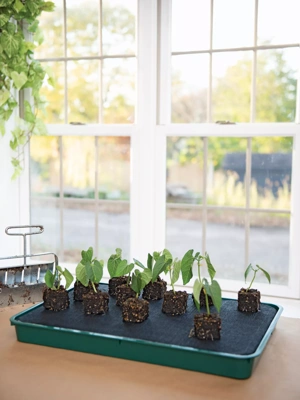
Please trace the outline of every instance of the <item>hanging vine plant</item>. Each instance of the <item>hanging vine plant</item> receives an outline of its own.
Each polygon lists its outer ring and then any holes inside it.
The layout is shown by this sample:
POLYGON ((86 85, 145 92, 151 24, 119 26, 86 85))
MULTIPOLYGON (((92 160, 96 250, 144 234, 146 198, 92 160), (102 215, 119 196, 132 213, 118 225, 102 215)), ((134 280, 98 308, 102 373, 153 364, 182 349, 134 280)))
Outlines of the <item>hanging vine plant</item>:
POLYGON ((39 110, 43 109, 45 104, 40 95, 40 90, 46 77, 49 84, 54 85, 53 77, 49 71, 33 58, 35 48, 43 42, 43 36, 39 26, 38 18, 43 11, 53 12, 55 6, 53 2, 40 0, 0 0, 0 132, 3 137, 7 132, 6 123, 10 118, 13 112, 20 104, 23 110, 17 119, 15 127, 11 132, 10 148, 16 152, 16 156, 11 161, 14 168, 12 179, 18 177, 23 169, 24 159, 24 148, 33 135, 42 135, 47 133, 44 123, 39 116, 39 110), (29 89, 29 97, 32 101, 24 100, 20 95, 25 89, 29 89), (32 35, 32 40, 26 39, 25 29, 32 35))

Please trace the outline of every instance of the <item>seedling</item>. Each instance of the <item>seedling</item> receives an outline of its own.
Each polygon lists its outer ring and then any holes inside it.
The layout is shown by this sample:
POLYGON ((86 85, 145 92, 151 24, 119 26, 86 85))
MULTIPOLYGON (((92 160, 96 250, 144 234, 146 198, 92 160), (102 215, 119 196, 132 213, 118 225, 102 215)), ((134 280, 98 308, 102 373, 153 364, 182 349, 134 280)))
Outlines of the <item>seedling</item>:
POLYGON ((271 281, 271 278, 268 272, 262 268, 258 265, 256 263, 256 269, 251 265, 251 262, 245 271, 244 275, 245 279, 245 283, 246 282, 248 275, 251 270, 255 273, 254 274, 249 286, 246 290, 247 291, 249 291, 256 277, 256 275, 259 270, 263 272, 263 273, 267 279, 270 285, 271 281))
POLYGON ((211 297, 212 301, 218 312, 220 312, 222 302, 221 289, 218 283, 214 278, 216 273, 216 271, 212 264, 209 256, 206 252, 204 257, 198 252, 193 255, 193 250, 187 251, 182 260, 182 271, 183 283, 186 284, 189 282, 193 275, 192 268, 195 261, 197 262, 197 268, 198 276, 194 282, 193 291, 194 299, 196 307, 200 312, 200 301, 199 301, 201 290, 204 289, 205 301, 207 315, 210 315, 210 311, 208 297, 209 296, 211 297), (210 284, 206 278, 201 278, 200 269, 202 260, 205 260, 207 265, 208 271, 210 278, 210 284))
POLYGON ((168 267, 172 262, 172 256, 170 252, 166 249, 165 249, 161 252, 154 252, 152 256, 149 252, 148 254, 147 263, 147 268, 139 261, 135 259, 133 259, 136 265, 140 267, 144 270, 148 269, 149 270, 150 270, 152 275, 151 282, 154 283, 162 272, 166 272, 166 271, 168 267))
POLYGON ((69 288, 74 279, 72 274, 66 269, 63 270, 60 266, 56 266, 54 273, 53 273, 49 270, 48 269, 45 275, 45 283, 47 287, 51 290, 56 290, 60 289, 62 277, 64 277, 65 281, 65 286, 64 286, 66 290, 69 288))
POLYGON ((128 264, 127 260, 125 259, 122 260, 122 251, 120 248, 116 248, 116 253, 111 255, 108 261, 107 265, 110 278, 114 278, 124 276, 128 274, 127 286, 129 283, 130 274, 134 267, 133 263, 128 264))
POLYGON ((76 278, 82 285, 86 287, 90 284, 92 285, 94 292, 98 292, 94 284, 99 284, 102 278, 103 274, 103 267, 104 263, 102 259, 100 261, 93 257, 93 247, 88 247, 90 248, 86 251, 83 250, 81 253, 82 259, 76 268, 76 278))
POLYGON ((171 254, 168 250, 166 250, 166 254, 168 262, 164 272, 165 272, 165 274, 169 273, 170 277, 170 281, 173 292, 175 295, 175 284, 178 280, 180 275, 182 266, 182 261, 176 257, 173 261, 173 257, 171 254))
POLYGON ((131 286, 132 290, 136 293, 136 298, 138 298, 141 292, 147 284, 151 281, 152 277, 152 272, 150 269, 146 268, 141 272, 141 271, 137 269, 133 271, 132 278, 131 286))

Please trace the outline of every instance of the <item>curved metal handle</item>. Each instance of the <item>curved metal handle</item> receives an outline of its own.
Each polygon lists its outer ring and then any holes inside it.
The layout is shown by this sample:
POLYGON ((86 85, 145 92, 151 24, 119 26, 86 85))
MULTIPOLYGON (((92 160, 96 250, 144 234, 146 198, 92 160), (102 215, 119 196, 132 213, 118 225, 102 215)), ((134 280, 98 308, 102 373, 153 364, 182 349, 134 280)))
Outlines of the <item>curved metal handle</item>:
POLYGON ((8 235, 15 236, 22 236, 24 237, 30 235, 40 234, 44 232, 44 227, 40 225, 23 225, 21 226, 10 226, 5 229, 5 233, 8 235), (10 233, 9 230, 14 229, 20 229, 27 228, 39 228, 39 231, 35 232, 21 233, 10 233))
POLYGON ((5 229, 5 233, 8 235, 15 236, 22 236, 23 238, 23 248, 24 268, 26 268, 26 253, 27 255, 26 246, 26 236, 32 235, 39 234, 43 233, 44 229, 44 227, 40 225, 24 225, 20 226, 12 226, 8 227, 5 229), (39 228, 39 230, 38 232, 20 233, 10 233, 9 230, 14 229, 20 229, 27 228, 39 228))

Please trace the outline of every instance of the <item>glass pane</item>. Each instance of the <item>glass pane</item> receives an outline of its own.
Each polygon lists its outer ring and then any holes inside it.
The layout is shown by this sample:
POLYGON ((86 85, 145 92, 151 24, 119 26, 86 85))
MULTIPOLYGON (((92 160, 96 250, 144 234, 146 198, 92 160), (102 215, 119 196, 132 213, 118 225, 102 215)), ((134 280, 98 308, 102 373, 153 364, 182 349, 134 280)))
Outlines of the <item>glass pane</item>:
POLYGON ((35 59, 43 58, 62 57, 64 54, 64 47, 63 22, 64 18, 63 13, 63 0, 51 0, 55 5, 55 10, 52 12, 44 12, 38 17, 39 23, 39 27, 43 33, 44 39, 43 43, 35 49, 35 59))
POLYGON ((213 79, 212 98, 212 119, 214 122, 221 120, 235 122, 250 122, 250 101, 251 85, 252 63, 252 52, 227 52, 221 53, 213 54, 212 75, 213 79))
POLYGON ((256 96, 256 122, 295 122, 296 104, 297 82, 297 77, 300 61, 300 54, 299 49, 290 48, 286 49, 258 51, 257 67, 256 96))
POLYGON ((133 123, 135 119, 136 92, 135 88, 136 74, 136 59, 134 58, 117 59, 107 59, 103 60, 103 123, 133 123))
POLYGON ((58 197, 60 184, 59 183, 60 170, 59 147, 59 137, 43 136, 32 136, 30 143, 30 179, 31 195, 36 196, 51 196, 58 197))
POLYGON ((99 68, 99 61, 95 60, 94 61, 88 60, 90 61, 68 61, 68 120, 69 122, 92 123, 98 123, 99 107, 99 83, 100 79, 99 68))
POLYGON ((300 6, 299 0, 285 0, 284 2, 281 0, 259 0, 258 17, 258 45, 279 44, 299 43, 299 32, 297 28, 299 24, 300 6))
POLYGON ((54 81, 54 87, 48 83, 48 79, 44 81, 43 86, 40 92, 41 96, 45 98, 46 103, 45 112, 40 112, 40 116, 45 123, 64 123, 65 114, 64 105, 64 85, 65 81, 64 76, 64 63, 60 62, 43 62, 42 66, 47 69, 49 68, 51 76, 54 81))
MULTIPOLYGON (((42 225, 45 231, 41 234, 32 236, 30 241, 31 245, 31 253, 49 252, 53 252, 60 257, 60 214, 59 199, 47 199, 46 201, 41 198, 31 197, 30 221, 32 225, 42 225)), ((53 257, 47 255, 47 259, 53 261, 53 257)), ((33 260, 37 260, 39 258, 33 258, 33 260)))
POLYGON ((99 240, 98 245, 100 258, 106 260, 105 265, 110 255, 114 253, 116 248, 121 248, 123 257, 129 260, 130 246, 130 225, 129 206, 129 202, 125 203, 112 202, 108 201, 103 201, 99 204, 98 223, 98 232, 99 240))
POLYGON ((187 205, 186 208, 177 208, 172 205, 172 209, 167 203, 166 230, 166 248, 170 250, 173 256, 181 259, 188 249, 194 249, 201 252, 202 244, 202 208, 192 208, 187 205))
POLYGON ((291 187, 292 161, 293 138, 289 137, 257 137, 252 139, 252 166, 251 173, 252 181, 251 186, 250 203, 251 207, 260 208, 290 209, 291 187))
MULTIPOLYGON (((271 276, 271 283, 275 284, 288 285, 289 255, 289 234, 290 216, 286 214, 259 213, 250 213, 250 221, 251 225, 250 234, 249 263, 250 261, 254 267, 257 264, 269 272, 271 276)), ((256 282, 268 283, 265 277, 262 273, 257 273, 256 282)))
POLYGON ((124 200, 128 200, 130 193, 130 138, 126 137, 98 137, 98 146, 99 150, 98 155, 98 179, 99 199, 124 200))
POLYGON ((172 56, 172 123, 190 123, 205 122, 207 119, 207 95, 209 83, 209 56, 206 54, 198 54, 194 55, 172 56))
POLYGON ((254 45, 254 17, 255 13, 254 8, 255 4, 255 0, 242 0, 244 1, 236 0, 214 0, 213 31, 213 48, 221 48, 244 47, 254 45))
POLYGON ((187 138, 179 137, 167 137, 167 192, 166 194, 167 202, 174 203, 183 203, 196 204, 202 202, 203 192, 203 142, 202 138, 196 137, 187 138))
POLYGON ((208 49, 209 48, 210 28, 210 0, 184 0, 186 1, 178 0, 172 0, 172 52, 181 51, 188 51, 208 49))
POLYGON ((208 140, 208 158, 207 181, 207 202, 209 205, 245 207, 245 187, 244 182, 246 162, 246 156, 247 138, 230 138, 210 137, 208 140))
POLYGON ((245 262, 245 232, 244 221, 245 219, 244 212, 229 210, 208 210, 207 215, 207 230, 206 249, 217 272, 216 279, 224 279, 243 280, 244 278, 245 262))
POLYGON ((103 55, 113 55, 136 54, 136 44, 135 42, 136 34, 137 2, 136 0, 102 0, 102 37, 103 55))
POLYGON ((77 264, 81 261, 81 251, 86 250, 90 247, 95 248, 95 203, 92 199, 89 203, 83 203, 79 200, 72 200, 64 199, 63 224, 63 237, 64 247, 63 262, 73 262, 77 264))
POLYGON ((81 136, 75 137, 65 136, 62 138, 63 142, 63 184, 64 197, 81 198, 94 198, 95 176, 95 137, 85 137, 81 136))
POLYGON ((67 50, 68 56, 76 56, 80 57, 85 56, 100 55, 99 26, 99 0, 89 0, 88 6, 86 0, 66 0, 67 12, 67 50))

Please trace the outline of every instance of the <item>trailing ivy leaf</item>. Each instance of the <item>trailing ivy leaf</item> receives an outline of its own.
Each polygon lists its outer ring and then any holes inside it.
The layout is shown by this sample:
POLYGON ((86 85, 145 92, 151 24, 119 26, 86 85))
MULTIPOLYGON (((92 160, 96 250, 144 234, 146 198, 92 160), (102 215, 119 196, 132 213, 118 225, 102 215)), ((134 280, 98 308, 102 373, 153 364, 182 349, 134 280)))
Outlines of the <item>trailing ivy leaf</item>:
POLYGON ((202 282, 200 282, 198 278, 197 278, 194 283, 193 287, 193 291, 194 301, 197 309, 200 311, 200 303, 199 301, 200 297, 200 293, 202 289, 203 285, 202 282))
POLYGON ((24 7, 24 6, 20 0, 15 0, 14 3, 13 7, 16 12, 19 13, 24 7))
POLYGON ((15 86, 18 90, 22 88, 22 86, 26 83, 27 79, 26 73, 22 72, 20 74, 15 71, 14 70, 11 74, 11 79, 12 77, 15 86))
POLYGON ((45 2, 41 5, 41 10, 48 12, 54 11, 55 7, 55 4, 52 2, 47 1, 45 2))
POLYGON ((0 28, 4 26, 9 20, 10 16, 9 18, 9 15, 5 14, 0 14, 0 28))
POLYGON ((39 22, 40 21, 36 20, 34 21, 29 25, 28 30, 29 32, 34 33, 38 27, 39 23, 39 22))
POLYGON ((210 287, 209 285, 210 291, 210 295, 212 299, 213 303, 219 313, 221 308, 222 302, 222 296, 221 289, 217 281, 215 280, 214 279, 211 283, 210 287))
POLYGON ((47 270, 44 278, 46 286, 51 289, 53 288, 55 280, 55 275, 49 270, 47 270))
POLYGON ((43 136, 47 134, 47 129, 45 124, 42 119, 38 118, 36 118, 35 122, 35 126, 33 130, 33 133, 39 135, 39 136, 43 136))
POLYGON ((0 120, 0 132, 1 136, 4 136, 5 132, 5 124, 3 120, 1 118, 0 120))
POLYGON ((4 51, 8 56, 10 58, 19 51, 19 41, 12 35, 7 32, 3 31, 0 37, 0 42, 4 50, 4 51))
POLYGON ((193 276, 192 269, 194 261, 193 251, 195 250, 191 249, 186 252, 182 259, 181 266, 181 267, 183 282, 184 285, 188 283, 192 277, 193 276))
POLYGON ((153 256, 149 253, 148 252, 147 264, 147 268, 151 270, 152 270, 153 264, 153 256))
POLYGON ((7 90, 0 90, 0 107, 6 103, 10 96, 10 92, 7 90))
POLYGON ((15 23, 8 22, 6 26, 6 30, 9 34, 14 35, 16 31, 17 26, 16 25, 15 23))
POLYGON ((66 283, 65 284, 65 289, 68 289, 73 281, 74 278, 72 274, 66 269, 65 269, 63 273, 63 275, 65 279, 66 283))
POLYGON ((213 280, 216 273, 216 272, 210 260, 210 258, 208 254, 206 252, 205 257, 206 263, 208 268, 208 272, 210 276, 211 280, 213 280))
POLYGON ((245 282, 247 279, 248 275, 251 270, 253 270, 252 265, 251 263, 250 263, 244 273, 245 282))
POLYGON ((268 272, 262 268, 258 265, 256 263, 256 267, 263 272, 267 279, 270 284, 271 282, 271 278, 268 272))
MULTIPOLYGON (((160 273, 161 273, 164 271, 165 267, 165 255, 161 255, 157 260, 155 263, 152 273, 152 282, 155 282, 160 273)), ((150 271, 152 270, 150 269, 149 269, 150 271)))
POLYGON ((174 266, 171 278, 171 284, 174 285, 177 281, 179 279, 181 268, 181 260, 175 259, 174 264, 174 266))
POLYGON ((25 109, 24 118, 26 122, 34 123, 36 118, 32 111, 30 103, 29 103, 26 99, 24 103, 25 109))
POLYGON ((84 264, 79 263, 76 268, 76 277, 79 282, 84 286, 87 287, 89 282, 89 278, 88 280, 86 269, 84 264))
MULTIPOLYGON (((12 150, 16 150, 16 149, 18 146, 18 141, 16 137, 14 137, 14 139, 10 141, 10 147, 12 150)), ((17 159, 13 159, 12 162, 13 165, 16 166, 18 165, 15 165, 15 160, 17 159)))
POLYGON ((14 0, 0 0, 0 7, 4 7, 10 5, 12 3, 13 3, 14 0))

